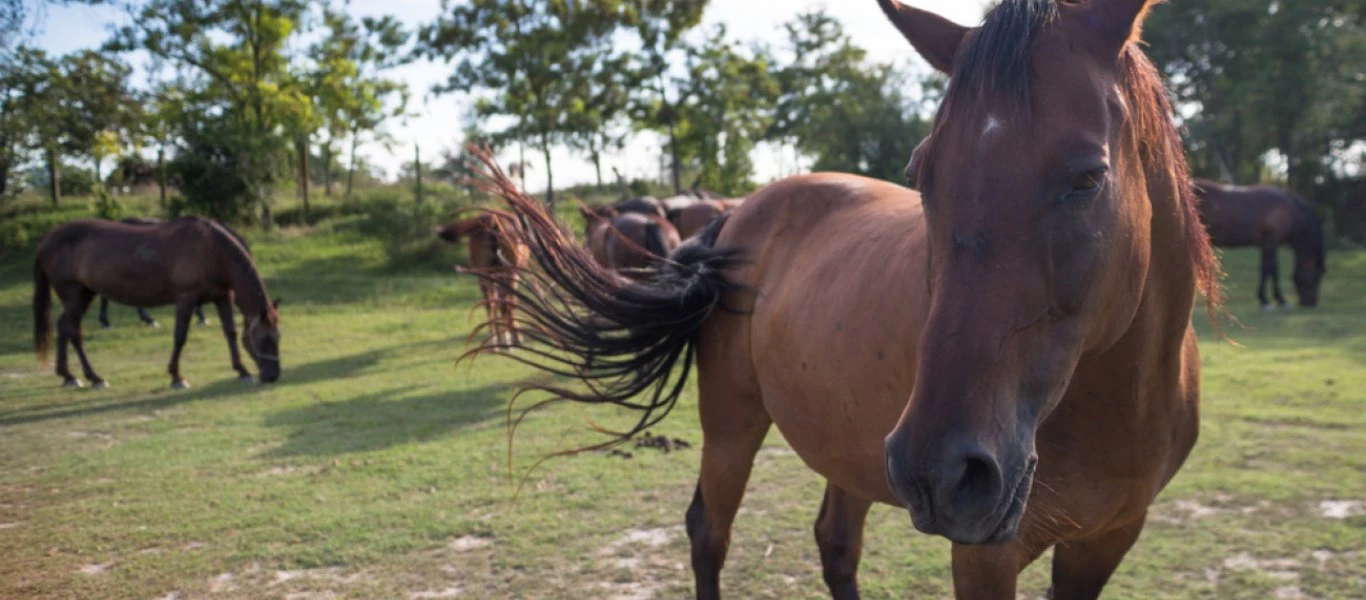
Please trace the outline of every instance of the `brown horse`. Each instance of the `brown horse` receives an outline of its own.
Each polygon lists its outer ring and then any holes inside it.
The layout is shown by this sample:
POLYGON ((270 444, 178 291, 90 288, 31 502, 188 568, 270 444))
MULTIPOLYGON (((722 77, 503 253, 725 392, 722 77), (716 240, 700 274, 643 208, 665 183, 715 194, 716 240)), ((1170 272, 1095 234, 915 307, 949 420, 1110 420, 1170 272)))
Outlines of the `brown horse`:
POLYGON ((65 387, 81 387, 81 382, 68 369, 67 344, 75 348, 85 376, 97 388, 108 384, 94 372, 83 349, 82 318, 97 293, 117 302, 139 307, 175 304, 176 310, 174 346, 168 369, 174 389, 189 387, 179 370, 179 358, 187 337, 191 313, 196 306, 207 301, 215 302, 228 344, 233 368, 244 382, 252 380, 238 353, 232 306, 234 300, 246 321, 241 342, 257 365, 263 382, 274 382, 280 375, 278 299, 272 304, 249 253, 225 227, 207 218, 184 217, 158 225, 133 225, 100 220, 76 220, 53 229, 40 242, 35 259, 34 279, 35 348, 41 360, 47 362, 51 331, 51 291, 55 291, 64 306, 57 327, 57 374, 63 378, 65 387))
POLYGON ((703 200, 676 211, 670 215, 670 220, 678 230, 680 237, 687 239, 699 232, 711 221, 729 210, 721 201, 703 200))
POLYGON ((1200 198, 1201 218, 1209 232, 1213 245, 1225 247, 1256 246, 1263 251, 1257 295, 1264 310, 1274 310, 1266 295, 1267 282, 1271 283, 1275 299, 1281 308, 1289 307, 1280 289, 1277 250, 1280 245, 1288 243, 1295 253, 1293 280, 1301 307, 1314 307, 1318 304, 1320 283, 1326 272, 1324 242, 1321 221, 1310 205, 1292 192, 1271 186, 1231 186, 1205 180, 1195 180, 1195 189, 1200 198))
MULTIPOLYGON (((98 314, 98 321, 104 329, 110 328, 111 324, 108 317, 108 311, 109 301, 107 297, 101 296, 98 314)), ((164 223, 163 219, 147 217, 129 217, 118 220, 122 223, 136 225, 152 225, 164 223)), ((142 323, 149 327, 159 327, 158 323, 148 314, 145 307, 135 307, 137 315, 142 323)), ((246 251, 251 252, 248 243, 235 230, 220 222, 222 226, 238 240, 246 251)), ((195 307, 194 312, 199 325, 204 325, 208 324, 203 312, 203 304, 195 307)))
MULTIPOLYGON (((517 228, 515 220, 491 213, 454 222, 434 229, 440 239, 456 244, 463 238, 468 238, 469 271, 480 275, 480 288, 488 315, 490 339, 493 346, 501 348, 520 343, 521 338, 515 318, 517 296, 503 292, 517 287, 520 270, 528 263, 529 251, 526 245, 516 242, 516 236, 498 236, 497 228, 517 228)), ((466 271, 457 266, 456 271, 466 271)))
POLYGON ((1218 265, 1199 217, 1162 78, 1137 45, 1145 0, 1005 0, 974 30, 890 0, 879 0, 884 12, 926 60, 952 77, 932 130, 907 169, 921 193, 853 175, 820 174, 791 178, 764 188, 674 252, 649 279, 623 283, 593 263, 539 206, 501 177, 497 188, 528 224, 532 254, 557 290, 522 289, 525 312, 547 332, 536 340, 560 351, 521 360, 589 381, 591 392, 541 385, 556 398, 624 406, 642 412, 627 437, 655 424, 675 405, 694 357, 698 368, 698 402, 704 438, 698 487, 686 516, 698 598, 716 598, 733 522, 756 454, 773 423, 807 465, 829 481, 815 529, 825 580, 836 598, 855 598, 864 517, 874 501, 908 508, 915 528, 953 541, 952 571, 958 599, 1014 599, 1018 572, 1053 546, 1052 598, 1095 598, 1139 535, 1151 501, 1180 468, 1195 442, 1198 428, 1199 363, 1190 314, 1199 288, 1216 311, 1218 265))
POLYGON ((655 262, 666 256, 682 242, 679 233, 667 219, 658 215, 633 212, 620 213, 611 207, 581 208, 586 221, 585 243, 599 264, 620 274, 631 278, 644 276, 655 262))

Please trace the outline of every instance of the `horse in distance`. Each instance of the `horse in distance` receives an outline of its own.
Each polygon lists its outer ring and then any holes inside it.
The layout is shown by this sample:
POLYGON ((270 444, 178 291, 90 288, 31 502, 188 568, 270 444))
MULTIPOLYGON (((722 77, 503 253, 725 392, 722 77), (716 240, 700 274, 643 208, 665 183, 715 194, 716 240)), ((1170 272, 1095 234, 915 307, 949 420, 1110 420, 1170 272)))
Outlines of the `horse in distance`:
POLYGON ((528 246, 518 243, 505 243, 505 240, 515 240, 515 236, 499 236, 498 229, 503 227, 514 228, 518 226, 514 220, 494 213, 460 220, 434 229, 439 238, 453 244, 467 238, 468 257, 470 264, 467 270, 456 266, 456 271, 467 271, 480 274, 480 290, 483 298, 482 303, 487 311, 491 343, 500 347, 509 347, 521 342, 521 337, 516 320, 516 295, 503 292, 517 286, 520 270, 529 261, 528 246))
POLYGON ((660 215, 634 212, 618 212, 611 207, 581 208, 585 221, 585 243, 594 258, 602 265, 627 277, 642 277, 656 261, 665 257, 681 243, 681 237, 674 225, 660 215))
POLYGON ((1199 291, 1212 313, 1219 308, 1218 263, 1198 214, 1181 143, 1161 76, 1141 50, 1139 32, 1149 0, 1004 0, 974 29, 892 0, 878 0, 884 14, 928 63, 951 77, 930 135, 912 156, 906 172, 917 191, 853 175, 817 174, 789 178, 764 187, 657 264, 648 278, 623 282, 575 244, 537 201, 521 195, 484 154, 499 192, 527 226, 523 236, 552 290, 522 289, 524 313, 546 331, 540 368, 585 380, 588 391, 561 383, 532 385, 555 399, 615 405, 639 412, 635 426, 603 444, 619 443, 659 422, 675 405, 694 363, 703 443, 699 481, 685 517, 697 598, 718 598, 732 527, 757 452, 774 424, 805 463, 828 481, 814 529, 823 575, 833 598, 856 598, 864 519, 873 502, 905 508, 916 530, 950 539, 956 598, 1014 600, 1018 573, 1052 547, 1052 598, 1096 598, 1143 530, 1148 508, 1193 450, 1198 432, 1199 357, 1190 317, 1199 291))
POLYGON ((217 306, 233 367, 241 380, 250 381, 252 377, 240 360, 232 305, 242 312, 245 325, 240 342, 258 367, 261 382, 273 382, 280 376, 278 299, 272 302, 248 251, 226 227, 208 218, 182 217, 162 224, 134 225, 101 220, 78 220, 55 227, 40 241, 35 258, 34 284, 35 349, 41 361, 46 362, 51 344, 51 296, 54 291, 64 308, 57 322, 57 372, 66 387, 79 387, 83 384, 68 369, 67 346, 74 348, 86 378, 96 387, 104 387, 108 382, 94 371, 84 349, 81 320, 97 293, 119 303, 135 306, 176 305, 174 344, 168 369, 174 389, 189 387, 179 368, 180 355, 187 338, 191 313, 200 303, 213 302, 217 306))
POLYGON ((1214 245, 1222 247, 1259 247, 1262 254, 1257 294, 1263 310, 1289 307, 1281 292, 1277 253, 1280 246, 1290 244, 1294 254, 1294 268, 1292 277, 1300 307, 1314 307, 1318 305, 1321 282, 1326 273, 1324 237, 1321 221, 1311 206, 1300 197, 1286 190, 1272 186, 1232 186, 1206 180, 1195 180, 1195 190, 1200 199, 1200 214, 1214 245), (1271 303, 1266 289, 1269 282, 1276 304, 1271 303))

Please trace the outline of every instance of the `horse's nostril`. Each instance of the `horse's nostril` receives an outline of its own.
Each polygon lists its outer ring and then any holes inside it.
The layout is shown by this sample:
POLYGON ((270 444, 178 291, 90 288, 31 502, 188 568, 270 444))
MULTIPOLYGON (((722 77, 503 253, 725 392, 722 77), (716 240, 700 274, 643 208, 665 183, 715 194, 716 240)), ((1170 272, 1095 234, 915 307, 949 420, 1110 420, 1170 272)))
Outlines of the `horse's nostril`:
POLYGON ((938 508, 951 520, 967 523, 985 518, 993 514, 999 503, 1003 487, 1002 475, 993 457, 976 446, 948 455, 936 494, 938 508))

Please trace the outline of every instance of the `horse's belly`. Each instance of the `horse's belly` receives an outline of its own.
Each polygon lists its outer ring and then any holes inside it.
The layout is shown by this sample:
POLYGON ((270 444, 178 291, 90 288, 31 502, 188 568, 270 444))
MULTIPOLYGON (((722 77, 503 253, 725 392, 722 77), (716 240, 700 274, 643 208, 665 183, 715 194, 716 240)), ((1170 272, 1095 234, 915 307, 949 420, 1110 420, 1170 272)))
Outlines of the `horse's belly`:
POLYGON ((900 263, 914 257, 897 257, 882 261, 843 262, 838 260, 806 269, 805 274, 765 295, 755 306, 753 349, 756 369, 766 410, 795 451, 811 468, 837 484, 868 499, 895 504, 885 479, 884 438, 896 425, 909 400, 914 383, 915 353, 924 312, 924 298, 917 293, 915 270, 900 263))

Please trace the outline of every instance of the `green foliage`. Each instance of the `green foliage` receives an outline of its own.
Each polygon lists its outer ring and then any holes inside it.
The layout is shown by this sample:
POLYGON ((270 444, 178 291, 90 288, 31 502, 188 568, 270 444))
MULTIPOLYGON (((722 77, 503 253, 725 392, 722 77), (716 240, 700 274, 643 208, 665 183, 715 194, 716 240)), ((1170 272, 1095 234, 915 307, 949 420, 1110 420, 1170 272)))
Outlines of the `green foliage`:
POLYGON ((170 178, 178 183, 182 196, 169 207, 172 214, 201 214, 227 221, 236 221, 246 217, 254 196, 253 183, 248 177, 248 169, 242 167, 242 157, 251 150, 251 140, 238 138, 234 134, 242 133, 224 121, 205 120, 185 124, 182 128, 183 146, 167 166, 170 178))
POLYGON ((124 209, 122 205, 107 189, 104 185, 101 184, 96 186, 95 193, 95 199, 92 205, 93 212, 100 218, 110 220, 116 220, 124 217, 124 209))
POLYGON ((1366 177, 1366 156, 1351 146, 1366 142, 1366 88, 1361 75, 1366 72, 1366 3, 1323 0, 1209 0, 1168 3, 1155 9, 1145 31, 1150 55, 1168 76, 1187 130, 1186 142, 1194 172, 1204 176, 1245 183, 1280 178, 1284 168, 1285 183, 1332 215, 1350 199, 1339 194, 1335 179, 1366 177), (1273 150, 1279 157, 1278 169, 1268 169, 1267 160, 1273 150))

